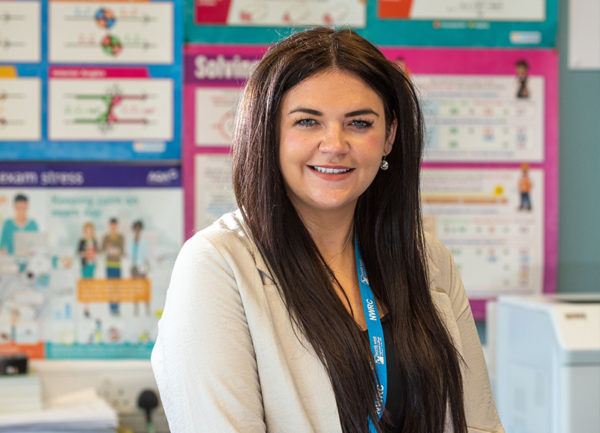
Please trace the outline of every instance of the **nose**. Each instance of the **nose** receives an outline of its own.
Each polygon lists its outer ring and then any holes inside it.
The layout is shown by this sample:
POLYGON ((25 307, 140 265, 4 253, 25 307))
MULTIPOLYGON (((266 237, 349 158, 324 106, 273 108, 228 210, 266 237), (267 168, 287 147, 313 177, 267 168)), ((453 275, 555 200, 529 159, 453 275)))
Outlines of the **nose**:
POLYGON ((346 153, 349 148, 349 144, 347 140, 347 137, 341 125, 337 124, 331 124, 324 130, 324 134, 321 141, 319 145, 319 151, 326 153, 346 153))

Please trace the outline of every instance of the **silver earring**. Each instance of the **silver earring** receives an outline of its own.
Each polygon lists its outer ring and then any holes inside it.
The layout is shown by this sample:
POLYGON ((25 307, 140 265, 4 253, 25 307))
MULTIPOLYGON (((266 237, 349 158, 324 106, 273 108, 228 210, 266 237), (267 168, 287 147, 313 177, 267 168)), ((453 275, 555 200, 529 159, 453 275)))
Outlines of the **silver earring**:
POLYGON ((380 168, 383 172, 384 171, 388 170, 389 166, 389 164, 387 160, 385 158, 387 157, 385 156, 384 155, 380 164, 380 168))

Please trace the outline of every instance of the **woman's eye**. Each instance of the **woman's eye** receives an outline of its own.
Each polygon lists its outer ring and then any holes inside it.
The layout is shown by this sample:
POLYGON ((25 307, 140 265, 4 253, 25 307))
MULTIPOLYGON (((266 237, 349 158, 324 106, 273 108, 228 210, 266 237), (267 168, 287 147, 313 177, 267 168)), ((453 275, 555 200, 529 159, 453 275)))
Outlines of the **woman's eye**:
POLYGON ((356 119, 351 121, 351 125, 360 129, 366 129, 370 127, 371 127, 373 122, 365 120, 356 119))
POLYGON ((296 120, 296 125, 307 127, 312 126, 316 124, 316 120, 314 119, 306 118, 308 119, 301 119, 297 121, 296 120))

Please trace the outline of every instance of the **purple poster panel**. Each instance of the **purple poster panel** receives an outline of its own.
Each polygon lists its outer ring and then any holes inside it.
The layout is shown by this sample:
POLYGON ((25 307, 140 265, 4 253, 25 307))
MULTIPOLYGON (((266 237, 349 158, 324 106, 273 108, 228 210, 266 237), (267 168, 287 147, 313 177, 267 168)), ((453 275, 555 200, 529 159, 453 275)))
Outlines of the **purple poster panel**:
POLYGON ((156 324, 161 314, 173 263, 183 241, 181 170, 175 165, 31 164, 0 164, 0 351, 26 352, 31 358, 65 359, 82 358, 149 358, 156 335, 156 324))

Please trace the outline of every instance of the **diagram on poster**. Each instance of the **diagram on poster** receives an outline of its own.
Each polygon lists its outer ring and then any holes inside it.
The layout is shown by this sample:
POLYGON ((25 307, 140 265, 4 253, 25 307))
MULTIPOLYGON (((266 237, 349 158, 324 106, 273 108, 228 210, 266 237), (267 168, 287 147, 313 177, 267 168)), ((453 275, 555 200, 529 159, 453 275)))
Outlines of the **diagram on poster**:
POLYGON ((194 125, 195 133, 195 144, 198 146, 206 145, 227 146, 231 146, 235 117, 235 112, 240 94, 240 88, 197 88, 195 91, 195 121, 194 125))
POLYGON ((413 79, 421 93, 421 102, 426 125, 425 160, 452 161, 471 161, 475 160, 502 161, 542 161, 544 156, 544 77, 527 77, 524 85, 522 78, 517 76, 451 75, 420 75, 414 74, 413 79))
MULTIPOLYGON (((171 140, 173 136, 173 80, 154 78, 111 78, 111 71, 100 71, 106 78, 81 78, 82 72, 77 70, 80 79, 61 78, 70 75, 63 70, 53 70, 49 84, 49 139, 54 140, 132 140, 139 139, 162 140, 171 140)), ((95 72, 85 74, 94 77, 95 72)))
POLYGON ((462 277, 464 285, 470 298, 480 298, 505 293, 541 293, 543 285, 544 255, 544 174, 542 170, 530 168, 526 163, 519 169, 426 169, 422 171, 422 206, 425 230, 437 236, 451 252, 462 277))
POLYGON ((543 21, 546 16, 546 0, 530 0, 526 2, 515 0, 488 0, 484 1, 478 0, 378 0, 378 14, 380 18, 421 19, 431 19, 438 20, 442 19, 453 20, 461 19, 505 21, 543 21))
POLYGON ((415 48, 384 48, 384 54, 399 66, 416 86, 425 122, 425 143, 424 160, 430 162, 480 162, 543 163, 546 158, 547 147, 557 141, 557 110, 555 102, 557 94, 557 54, 550 50, 506 50, 415 48))
POLYGON ((49 14, 49 58, 51 62, 70 63, 153 64, 171 64, 173 60, 174 38, 173 3, 165 1, 139 2, 124 1, 116 2, 76 2, 68 0, 51 0, 49 14))
POLYGON ((40 32, 41 26, 40 5, 40 1, 0 1, 0 62, 40 62, 40 53, 41 37, 40 32))
POLYGON ((197 154, 194 158, 194 175, 195 199, 194 212, 195 216, 194 229, 199 230, 208 226, 225 213, 233 210, 237 207, 233 191, 231 175, 231 155, 227 154, 197 154))
POLYGON ((14 347, 36 357, 59 358, 111 358, 122 357, 147 358, 151 350, 173 263, 182 241, 182 199, 179 169, 175 167, 107 166, 65 166, 5 165, 0 167, 0 296, 0 348, 14 347))
POLYGON ((39 140, 41 136, 41 79, 33 77, 3 77, 0 73, 0 141, 7 141, 11 140, 18 141, 39 140))
POLYGON ((208 2, 201 0, 195 0, 195 22, 200 23, 207 23, 252 26, 277 26, 338 25, 357 27, 364 27, 366 18, 366 2, 359 0, 342 1, 338 0, 306 0, 302 1, 286 0, 219 0, 208 2))

